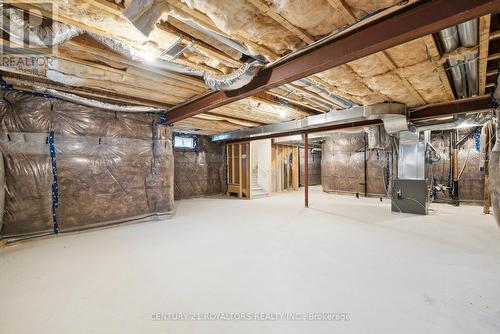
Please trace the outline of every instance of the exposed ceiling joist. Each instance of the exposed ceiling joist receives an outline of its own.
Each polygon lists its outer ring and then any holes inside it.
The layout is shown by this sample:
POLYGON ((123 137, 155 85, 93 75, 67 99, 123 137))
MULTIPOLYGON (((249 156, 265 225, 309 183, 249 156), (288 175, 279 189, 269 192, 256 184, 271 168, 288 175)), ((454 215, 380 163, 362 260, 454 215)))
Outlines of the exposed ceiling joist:
POLYGON ((500 0, 458 0, 454 1, 440 0, 422 1, 403 8, 383 18, 378 19, 347 31, 331 39, 307 49, 283 62, 265 69, 259 73, 250 84, 238 90, 214 92, 174 108, 168 115, 169 121, 173 123, 200 113, 256 94, 268 89, 282 85, 381 51, 440 30, 495 11, 500 7, 500 0))
POLYGON ((265 4, 262 0, 247 0, 257 8, 263 13, 269 16, 286 29, 296 35, 301 39, 309 45, 315 41, 314 37, 307 33, 308 32, 303 31, 292 24, 271 8, 265 4))
POLYGON ((486 86, 486 78, 487 66, 489 50, 489 38, 490 30, 491 14, 483 16, 479 19, 479 65, 478 63, 479 71, 479 94, 481 95, 485 93, 486 86))
POLYGON ((423 40, 426 45, 427 49, 428 50, 432 60, 434 63, 443 86, 447 95, 448 99, 453 100, 454 98, 454 94, 449 80, 445 70, 443 66, 439 61, 441 57, 434 38, 433 35, 428 35, 423 37, 423 40))

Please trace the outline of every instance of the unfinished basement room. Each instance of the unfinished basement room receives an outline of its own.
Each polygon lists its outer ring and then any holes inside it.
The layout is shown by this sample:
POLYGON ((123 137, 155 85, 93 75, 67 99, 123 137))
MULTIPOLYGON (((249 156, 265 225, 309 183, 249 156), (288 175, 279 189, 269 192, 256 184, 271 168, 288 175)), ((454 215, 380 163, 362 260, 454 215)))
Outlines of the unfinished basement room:
POLYGON ((24 334, 255 333, 500 334, 500 0, 4 0, 0 4, 0 333, 24 334))

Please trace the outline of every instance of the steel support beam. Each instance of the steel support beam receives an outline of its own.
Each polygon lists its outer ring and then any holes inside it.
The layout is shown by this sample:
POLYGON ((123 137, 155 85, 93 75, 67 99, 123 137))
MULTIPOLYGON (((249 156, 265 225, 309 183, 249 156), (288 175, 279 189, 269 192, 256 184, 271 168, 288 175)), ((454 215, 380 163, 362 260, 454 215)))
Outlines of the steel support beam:
POLYGON ((483 96, 443 103, 430 105, 420 108, 411 113, 410 114, 410 120, 412 121, 429 119, 457 115, 472 112, 477 112, 491 110, 492 106, 492 99, 490 95, 485 95, 483 96))
POLYGON ((195 115, 236 101, 311 75, 387 49, 440 30, 492 12, 498 11, 500 7, 500 0, 423 0, 405 7, 386 16, 355 27, 321 43, 317 43, 282 62, 264 69, 247 85, 237 90, 213 92, 174 108, 167 115, 168 122, 173 123, 195 115))

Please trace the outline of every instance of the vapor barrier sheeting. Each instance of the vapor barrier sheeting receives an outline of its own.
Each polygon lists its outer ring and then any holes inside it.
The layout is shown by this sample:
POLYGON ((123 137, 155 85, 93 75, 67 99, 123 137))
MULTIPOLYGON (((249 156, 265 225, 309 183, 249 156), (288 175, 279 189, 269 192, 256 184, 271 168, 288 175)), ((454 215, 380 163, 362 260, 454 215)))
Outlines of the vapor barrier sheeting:
POLYGON ((5 168, 5 196, 3 226, 0 233, 1 237, 16 237, 44 233, 54 233, 57 226, 60 231, 68 231, 144 218, 154 215, 170 215, 173 211, 173 157, 171 141, 171 130, 159 123, 159 116, 151 114, 134 114, 101 110, 50 98, 13 91, 7 91, 0 94, 0 150, 5 168))
POLYGON ((213 194, 219 194, 225 192, 225 165, 226 163, 224 154, 225 146, 222 142, 211 142, 208 136, 196 136, 198 145, 195 150, 189 150, 177 149, 174 151, 175 163, 175 199, 182 199, 196 197, 213 194))

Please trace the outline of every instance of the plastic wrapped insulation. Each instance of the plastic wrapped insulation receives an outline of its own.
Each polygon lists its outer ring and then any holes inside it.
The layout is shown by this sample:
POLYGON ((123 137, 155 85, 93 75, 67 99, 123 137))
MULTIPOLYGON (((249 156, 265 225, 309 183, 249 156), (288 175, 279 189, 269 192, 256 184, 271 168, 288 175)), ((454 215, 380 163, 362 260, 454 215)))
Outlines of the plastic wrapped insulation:
POLYGON ((33 26, 24 20, 23 13, 17 9, 0 6, 3 16, 3 24, 1 25, 1 29, 8 34, 20 41, 24 41, 40 47, 51 47, 59 45, 72 38, 81 35, 84 31, 81 29, 55 21, 54 20, 50 26, 33 26))
POLYGON ((214 90, 232 90, 240 88, 246 85, 252 81, 255 76, 260 70, 262 68, 263 64, 258 61, 254 61, 252 62, 246 63, 238 69, 228 74, 224 75, 216 75, 206 72, 203 77, 205 82, 207 86, 214 90))
POLYGON ((164 112, 167 110, 158 108, 141 106, 122 105, 109 103, 86 98, 76 95, 59 91, 58 90, 45 88, 44 87, 34 86, 33 90, 38 93, 45 94, 67 101, 75 103, 81 105, 101 109, 113 111, 126 112, 134 112, 138 113, 151 112, 157 113, 160 112, 164 112))
POLYGON ((172 133, 171 128, 160 124, 159 116, 148 113, 129 113, 105 110, 78 105, 67 101, 14 91, 0 92, 0 149, 5 167, 5 182, 6 186, 3 225, 0 235, 6 238, 13 238, 52 233, 54 224, 52 208, 54 201, 53 168, 55 164, 57 173, 58 205, 55 211, 55 217, 61 232, 132 221, 148 217, 167 216, 172 214, 174 209, 172 133), (53 146, 48 138, 50 133, 54 134, 53 146), (49 152, 52 146, 55 152, 54 158, 49 152))

